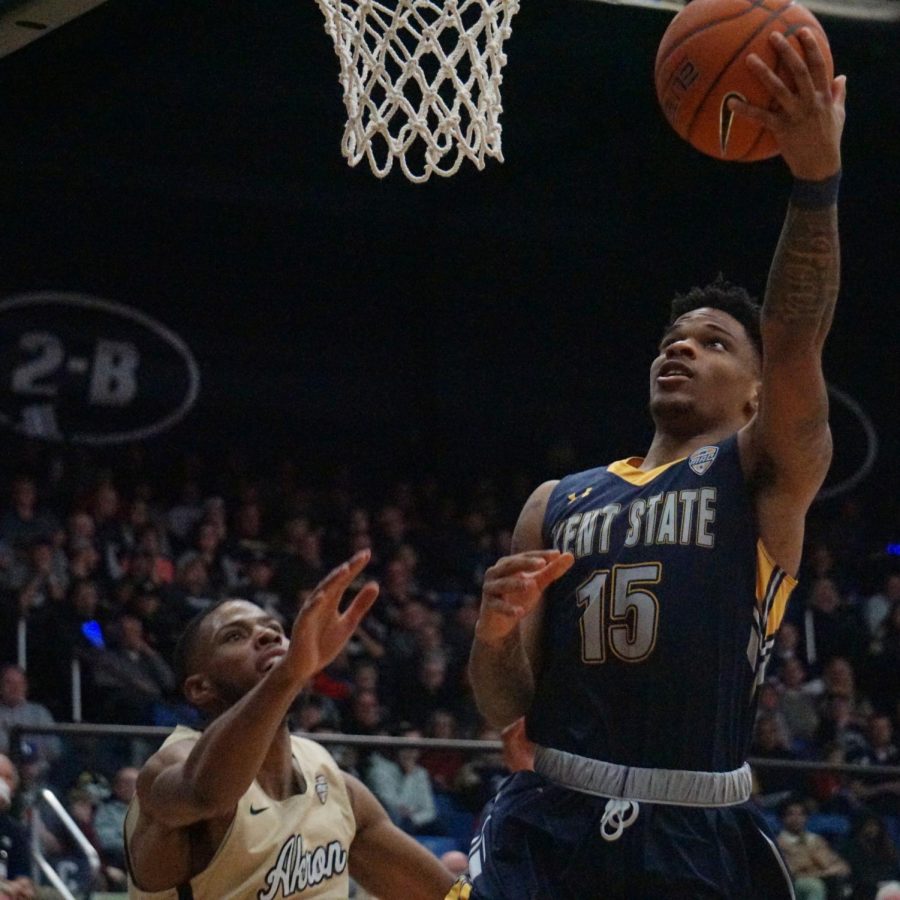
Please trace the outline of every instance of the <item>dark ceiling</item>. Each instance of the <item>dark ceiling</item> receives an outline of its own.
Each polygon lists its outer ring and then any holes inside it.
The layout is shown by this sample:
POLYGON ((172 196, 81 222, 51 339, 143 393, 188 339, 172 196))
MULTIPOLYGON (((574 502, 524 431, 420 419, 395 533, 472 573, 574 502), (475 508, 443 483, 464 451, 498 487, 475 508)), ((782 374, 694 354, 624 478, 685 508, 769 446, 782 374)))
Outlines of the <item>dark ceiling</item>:
MULTIPOLYGON (((438 464, 493 468, 507 458, 541 469, 547 447, 563 434, 574 444, 579 462, 640 450, 647 436, 645 371, 672 292, 723 272, 760 293, 780 226, 790 179, 779 160, 750 165, 720 163, 697 154, 672 133, 656 106, 651 77, 655 49, 670 16, 656 11, 561 0, 523 0, 508 51, 503 89, 504 163, 415 187, 396 174, 378 182, 363 165, 350 170, 338 153, 344 116, 335 57, 314 0, 110 0, 104 6, 0 62, 0 286, 4 295, 39 288, 80 291, 134 305, 183 334, 200 362, 205 388, 196 412, 170 437, 183 442, 237 434, 318 453, 337 444, 356 459, 375 452, 414 466, 424 453, 438 464)), ((829 379, 852 395, 872 417, 883 441, 876 486, 898 484, 900 370, 895 309, 900 281, 900 130, 899 27, 824 19, 838 70, 849 77, 842 214, 844 287, 827 358, 829 379)), ((862 429, 838 410, 842 465, 850 472, 864 453, 862 429)))

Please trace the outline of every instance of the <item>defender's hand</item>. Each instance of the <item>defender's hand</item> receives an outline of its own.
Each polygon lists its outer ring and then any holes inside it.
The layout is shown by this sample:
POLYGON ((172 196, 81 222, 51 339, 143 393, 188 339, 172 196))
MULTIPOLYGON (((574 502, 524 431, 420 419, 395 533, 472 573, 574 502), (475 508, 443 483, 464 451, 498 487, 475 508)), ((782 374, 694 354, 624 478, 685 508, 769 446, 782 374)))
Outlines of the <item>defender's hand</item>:
POLYGON ((338 609, 343 594, 368 563, 371 555, 368 549, 356 554, 348 561, 331 571, 314 589, 299 612, 292 628, 290 645, 282 664, 288 666, 298 681, 304 682, 331 662, 345 645, 378 596, 379 586, 371 581, 363 585, 343 614, 338 609))
POLYGON ((562 554, 554 549, 521 553, 502 558, 486 572, 482 590, 481 612, 475 631, 477 639, 488 645, 499 645, 512 633, 522 618, 535 609, 546 587, 565 573, 574 564, 574 556, 569 553, 562 554))
POLYGON ((769 38, 794 81, 795 89, 791 90, 757 54, 748 54, 747 66, 775 99, 774 110, 753 106, 737 99, 729 100, 729 107, 736 113, 761 122, 774 135, 782 155, 795 178, 814 181, 824 180, 836 174, 841 168, 840 144, 845 118, 846 76, 829 79, 824 58, 814 37, 808 28, 802 28, 797 34, 804 56, 800 55, 780 32, 773 32, 769 38))

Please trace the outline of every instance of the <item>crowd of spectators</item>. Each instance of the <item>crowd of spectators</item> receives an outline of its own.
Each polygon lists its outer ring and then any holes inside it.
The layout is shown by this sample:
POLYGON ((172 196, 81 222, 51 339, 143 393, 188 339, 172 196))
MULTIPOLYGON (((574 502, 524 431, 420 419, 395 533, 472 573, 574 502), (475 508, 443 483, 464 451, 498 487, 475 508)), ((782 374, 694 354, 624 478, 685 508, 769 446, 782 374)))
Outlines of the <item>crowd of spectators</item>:
MULTIPOLYGON (((294 723, 304 731, 496 738, 477 713, 466 678, 466 662, 477 616, 480 581, 487 566, 509 550, 512 522, 531 484, 525 479, 475 481, 466 491, 427 477, 392 484, 379 491, 357 486, 345 469, 313 486, 295 464, 279 464, 259 473, 227 454, 216 465, 191 456, 173 470, 155 469, 134 449, 118 467, 104 469, 90 461, 17 469, 0 489, 0 753, 7 753, 10 726, 72 721, 74 696, 85 721, 129 725, 191 722, 191 714, 178 697, 172 666, 173 647, 189 618, 224 597, 246 597, 290 623, 310 590, 333 564, 364 547, 373 550, 368 573, 381 583, 381 597, 346 649, 313 683, 294 708, 294 723), (78 684, 73 684, 73 657, 79 661, 78 684)), ((836 514, 813 520, 799 587, 771 654, 750 756, 765 761, 819 760, 885 766, 900 766, 900 564, 883 551, 890 535, 863 538, 852 526, 865 516, 850 500, 836 514)), ((368 752, 343 748, 341 760, 368 781, 397 822, 415 834, 451 834, 456 812, 474 818, 505 770, 496 753, 471 757, 455 751, 368 752)), ((787 849, 800 812, 844 817, 846 833, 839 835, 850 868, 864 870, 863 856, 869 846, 894 847, 900 837, 900 778, 809 772, 756 765, 756 799, 782 831, 787 849)), ((106 756, 61 753, 58 739, 33 737, 17 753, 24 787, 48 776, 63 794, 103 857, 112 884, 123 862, 107 839, 102 803, 114 803, 150 748, 140 742, 107 742, 106 756)), ((869 887, 853 896, 875 897, 869 887)))

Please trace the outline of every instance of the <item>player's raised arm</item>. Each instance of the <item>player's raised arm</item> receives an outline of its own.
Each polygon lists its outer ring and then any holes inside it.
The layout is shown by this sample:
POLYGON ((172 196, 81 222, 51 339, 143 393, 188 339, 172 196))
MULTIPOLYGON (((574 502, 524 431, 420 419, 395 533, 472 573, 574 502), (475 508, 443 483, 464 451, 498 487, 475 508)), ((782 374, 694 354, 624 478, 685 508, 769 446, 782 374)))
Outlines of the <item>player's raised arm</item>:
MULTIPOLYGON (((789 502, 802 516, 817 492, 830 464, 831 448, 826 387, 821 365, 822 349, 831 324, 839 286, 839 243, 837 217, 837 195, 841 169, 841 137, 844 123, 845 77, 829 78, 821 51, 807 28, 797 34, 804 54, 797 53, 780 32, 770 37, 794 85, 790 87, 754 54, 748 58, 748 65, 775 98, 774 109, 756 108, 736 100, 730 101, 733 111, 760 120, 773 134, 796 181, 784 225, 771 267, 762 311, 763 363, 760 411, 743 436, 742 447, 761 480, 763 492, 789 502)), ((770 546, 785 567, 797 567, 799 548, 770 546)), ((777 546, 780 537, 763 535, 765 542, 777 546)))
POLYGON ((367 550, 336 568, 318 585, 296 618, 289 643, 279 624, 253 605, 242 601, 229 601, 207 617, 192 653, 214 661, 199 668, 185 680, 185 692, 191 703, 215 717, 196 741, 184 741, 167 746, 148 761, 137 782, 142 814, 173 829, 209 819, 229 816, 258 773, 294 700, 309 678, 336 657, 378 595, 375 583, 366 584, 343 613, 338 610, 343 594, 369 561, 367 550), (234 688, 249 688, 235 704, 227 693, 234 688), (219 670, 229 678, 229 690, 223 691, 219 670))
POLYGON ((486 572, 482 592, 481 612, 477 625, 469 665, 470 680, 479 710, 488 722, 501 728, 526 714, 533 698, 541 620, 541 601, 544 589, 568 570, 574 561, 571 555, 543 549, 542 525, 548 499, 557 482, 546 482, 534 491, 522 510, 513 535, 512 555, 502 558, 486 572))

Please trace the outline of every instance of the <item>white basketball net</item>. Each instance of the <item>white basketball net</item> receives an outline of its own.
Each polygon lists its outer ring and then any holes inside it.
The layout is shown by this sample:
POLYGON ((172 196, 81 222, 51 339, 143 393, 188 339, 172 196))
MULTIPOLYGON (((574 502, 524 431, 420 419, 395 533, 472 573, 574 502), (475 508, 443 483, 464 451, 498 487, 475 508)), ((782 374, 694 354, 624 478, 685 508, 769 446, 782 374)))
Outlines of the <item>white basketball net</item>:
POLYGON ((510 21, 519 8, 519 0, 316 0, 326 17, 325 30, 332 37, 341 66, 341 81, 348 118, 342 142, 342 153, 353 167, 365 156, 377 177, 387 176, 396 158, 408 180, 426 182, 433 172, 446 177, 455 174, 466 157, 482 170, 487 156, 502 160, 500 115, 502 111, 500 95, 501 71, 506 62, 502 44, 511 34, 510 21))

